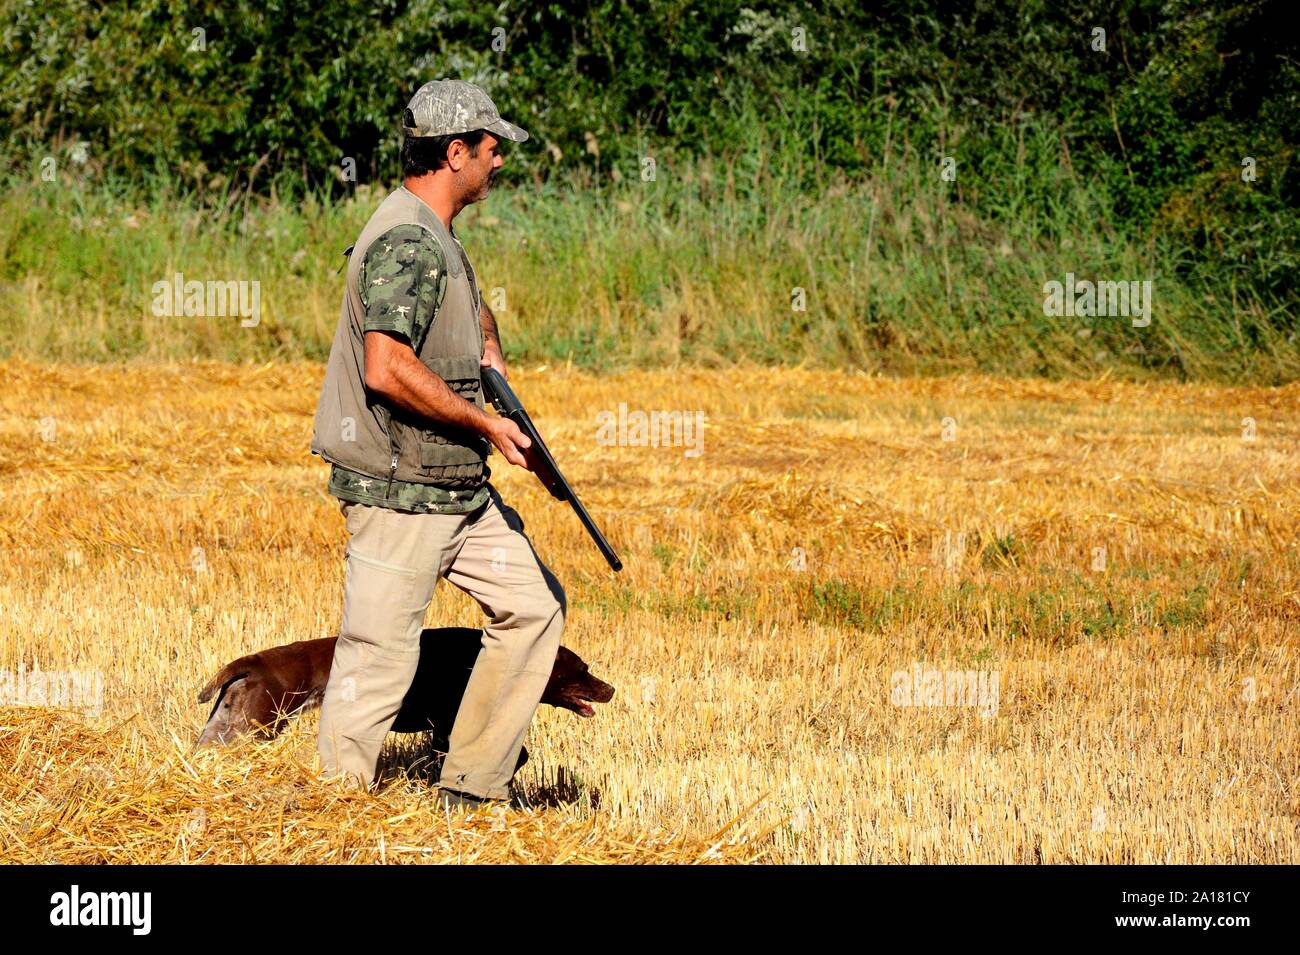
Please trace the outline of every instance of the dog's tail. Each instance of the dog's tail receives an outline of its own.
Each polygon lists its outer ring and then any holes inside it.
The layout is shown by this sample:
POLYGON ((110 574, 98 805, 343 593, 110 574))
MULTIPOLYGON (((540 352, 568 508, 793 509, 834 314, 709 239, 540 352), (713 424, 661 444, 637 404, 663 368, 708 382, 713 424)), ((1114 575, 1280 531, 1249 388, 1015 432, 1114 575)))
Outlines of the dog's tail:
POLYGON ((211 679, 200 692, 197 702, 204 703, 209 701, 217 691, 221 689, 229 683, 246 675, 251 671, 254 654, 242 657, 228 664, 211 679))

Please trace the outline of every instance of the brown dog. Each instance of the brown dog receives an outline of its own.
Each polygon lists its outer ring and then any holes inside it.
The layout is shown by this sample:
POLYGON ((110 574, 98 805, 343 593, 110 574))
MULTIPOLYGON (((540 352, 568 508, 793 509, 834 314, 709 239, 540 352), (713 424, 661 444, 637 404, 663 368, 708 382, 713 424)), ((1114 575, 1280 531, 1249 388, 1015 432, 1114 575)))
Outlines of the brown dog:
MULTIPOLYGON (((197 745, 223 744, 249 732, 268 740, 281 732, 291 716, 320 704, 332 665, 336 636, 292 643, 244 656, 225 666, 200 692, 199 703, 217 698, 197 745)), ((481 644, 482 630, 456 627, 423 629, 420 656, 416 673, 391 730, 400 733, 432 731, 435 750, 443 753, 481 644)), ((592 676, 585 661, 562 645, 540 702, 571 710, 584 718, 596 715, 590 703, 606 703, 614 696, 614 687, 592 676)), ((516 770, 529 758, 523 749, 516 770)))

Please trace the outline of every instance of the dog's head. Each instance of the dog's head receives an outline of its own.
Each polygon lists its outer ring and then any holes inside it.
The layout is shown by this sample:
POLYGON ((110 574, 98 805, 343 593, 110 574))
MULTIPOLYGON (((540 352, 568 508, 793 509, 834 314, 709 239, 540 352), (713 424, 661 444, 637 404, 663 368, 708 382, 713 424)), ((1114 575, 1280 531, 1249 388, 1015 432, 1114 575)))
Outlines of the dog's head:
POLYGON ((249 718, 250 704, 256 694, 262 694, 255 686, 250 686, 249 673, 243 672, 231 676, 218 686, 209 685, 200 696, 200 702, 206 702, 215 693, 216 699, 205 727, 196 745, 201 746, 212 744, 223 745, 255 728, 249 718))
POLYGON ((582 717, 594 717, 595 711, 590 703, 606 703, 614 696, 615 688, 591 674, 587 665, 577 654, 562 645, 558 651, 552 674, 541 699, 543 703, 571 710, 582 717))
POLYGON ((286 714, 318 700, 318 694, 287 693, 268 671, 264 654, 251 654, 231 662, 212 678, 199 694, 199 703, 215 699, 210 715, 196 746, 212 744, 224 745, 245 734, 254 733, 263 738, 272 738, 281 730, 286 714))

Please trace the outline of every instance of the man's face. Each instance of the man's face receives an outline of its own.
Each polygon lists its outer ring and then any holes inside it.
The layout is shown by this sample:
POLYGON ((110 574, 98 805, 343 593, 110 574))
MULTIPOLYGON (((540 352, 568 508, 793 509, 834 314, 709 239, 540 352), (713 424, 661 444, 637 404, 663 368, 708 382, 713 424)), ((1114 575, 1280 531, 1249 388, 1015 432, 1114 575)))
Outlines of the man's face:
POLYGON ((479 201, 486 198, 499 170, 503 164, 503 159, 499 151, 500 139, 491 133, 486 133, 479 143, 476 156, 462 146, 452 146, 462 151, 463 164, 457 174, 457 181, 465 204, 479 201))

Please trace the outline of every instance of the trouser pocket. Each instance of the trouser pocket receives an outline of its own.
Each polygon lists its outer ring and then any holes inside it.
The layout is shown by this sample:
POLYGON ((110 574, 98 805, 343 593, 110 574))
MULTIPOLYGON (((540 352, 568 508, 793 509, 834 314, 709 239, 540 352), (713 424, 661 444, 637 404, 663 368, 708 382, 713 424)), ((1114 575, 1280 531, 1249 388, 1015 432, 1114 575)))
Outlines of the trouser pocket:
POLYGON ((413 568, 407 568, 354 552, 349 548, 346 564, 344 604, 340 635, 354 641, 393 651, 419 652, 419 634, 431 594, 421 593, 420 580, 428 576, 413 568))

